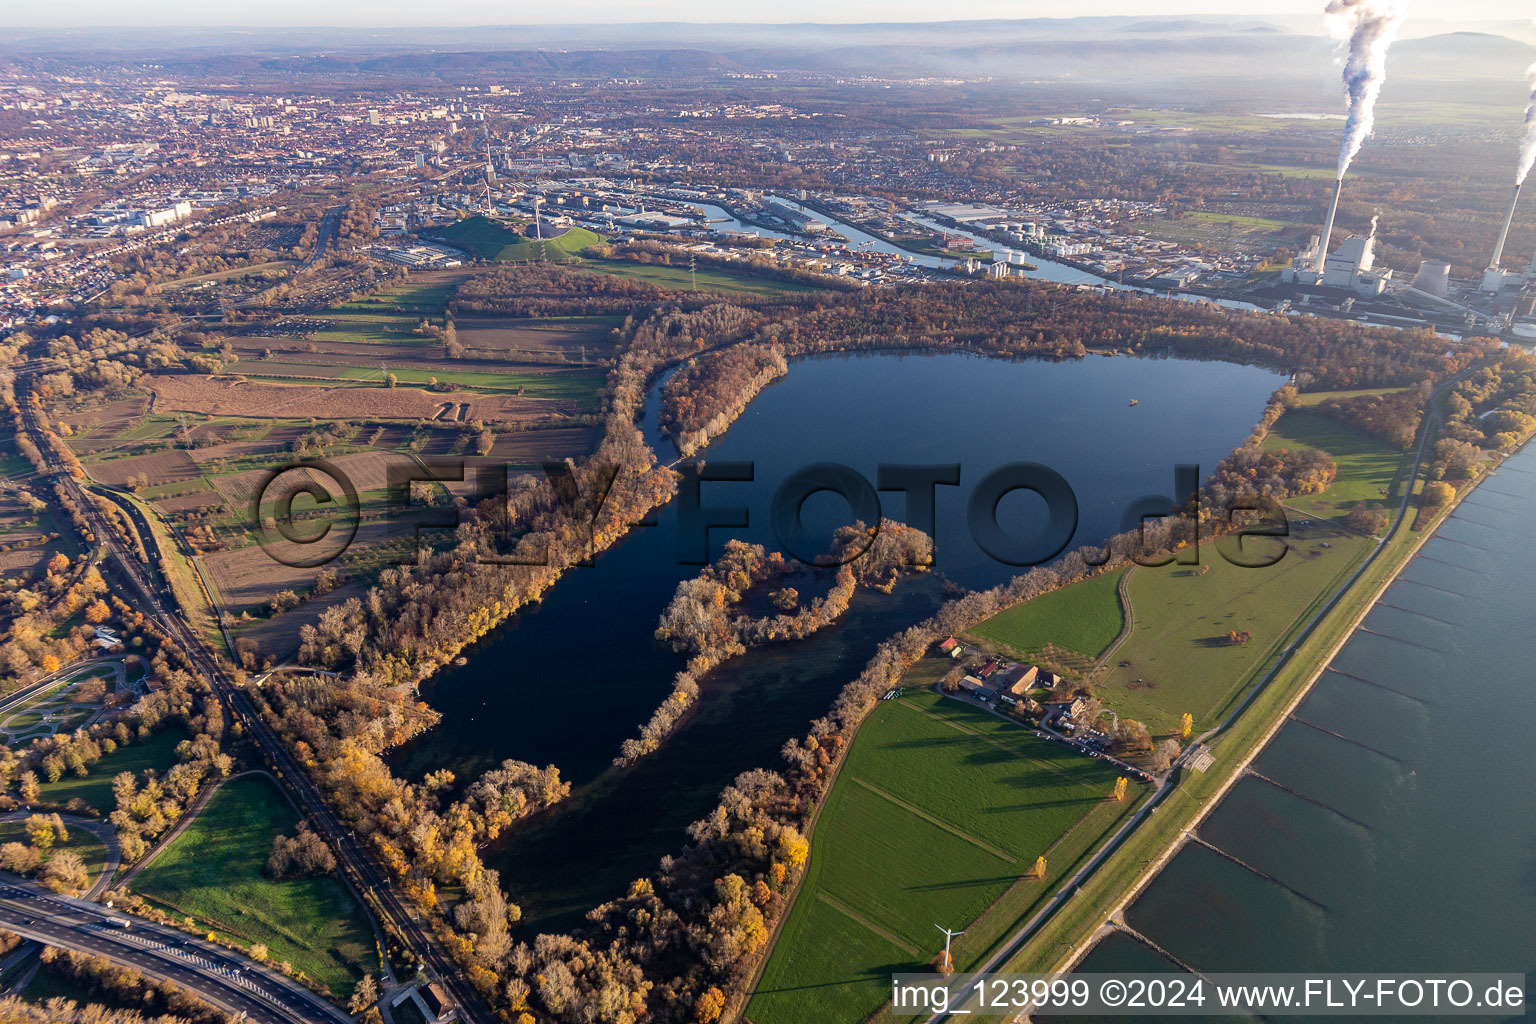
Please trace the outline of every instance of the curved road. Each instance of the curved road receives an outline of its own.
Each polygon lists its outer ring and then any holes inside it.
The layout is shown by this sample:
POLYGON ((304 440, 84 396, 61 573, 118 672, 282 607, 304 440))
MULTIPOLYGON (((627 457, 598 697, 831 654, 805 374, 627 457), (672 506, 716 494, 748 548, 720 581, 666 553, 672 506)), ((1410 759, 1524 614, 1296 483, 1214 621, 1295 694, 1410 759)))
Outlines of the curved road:
POLYGON ((43 944, 99 955, 135 969, 147 976, 176 984, 230 1014, 265 1024, 350 1024, 351 1017, 302 985, 222 948, 171 929, 112 912, 92 902, 55 895, 40 886, 6 876, 0 883, 0 927, 43 944))

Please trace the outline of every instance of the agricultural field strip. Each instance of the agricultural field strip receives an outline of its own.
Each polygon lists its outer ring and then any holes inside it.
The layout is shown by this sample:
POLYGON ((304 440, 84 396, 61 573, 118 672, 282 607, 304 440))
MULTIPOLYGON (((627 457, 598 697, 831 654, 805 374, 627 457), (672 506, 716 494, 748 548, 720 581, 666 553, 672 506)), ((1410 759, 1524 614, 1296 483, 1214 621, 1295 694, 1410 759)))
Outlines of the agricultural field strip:
MULTIPOLYGON (((923 709, 905 700, 897 701, 898 706, 904 706, 918 713, 941 722, 949 727, 977 738, 991 746, 1065 778, 1070 778, 1071 773, 1063 767, 1025 754, 1003 742, 971 728, 948 716, 923 709)), ((1021 730, 1021 736, 1025 736, 1023 724, 1015 726, 1021 730)), ((1011 725, 1015 723, 1005 723, 1011 725)))
MULTIPOLYGON (((824 891, 818 890, 815 895, 818 900, 873 933, 890 942, 911 956, 921 959, 922 951, 893 933, 883 928, 824 891)), ((949 827, 930 818, 934 823, 952 831, 949 827)))
POLYGON ((1017 863, 1017 859, 1004 851, 970 835, 958 827, 929 814, 921 809, 886 792, 863 779, 850 776, 850 781, 904 810, 1003 860, 1008 863, 1017 863))

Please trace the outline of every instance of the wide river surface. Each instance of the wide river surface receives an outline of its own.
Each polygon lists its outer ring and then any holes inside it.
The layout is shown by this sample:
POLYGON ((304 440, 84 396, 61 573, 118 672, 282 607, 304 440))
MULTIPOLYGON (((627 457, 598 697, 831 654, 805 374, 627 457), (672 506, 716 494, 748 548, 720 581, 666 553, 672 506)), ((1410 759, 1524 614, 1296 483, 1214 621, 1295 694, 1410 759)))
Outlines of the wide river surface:
MULTIPOLYGON (((1527 447, 1471 493, 1388 589, 1294 715, 1229 794, 1198 830, 1199 837, 1271 879, 1198 844, 1186 844, 1125 914, 1130 926, 1197 971, 1521 972, 1536 978, 1536 695, 1533 691, 1536 605, 1536 447, 1527 447)), ((1082 971, 1171 970, 1173 965, 1135 938, 1120 932, 1100 944, 1081 964, 1082 971)), ((1509 1011, 1479 1019, 1510 1019, 1509 1011)))
MULTIPOLYGON (((610 761, 666 695, 683 660, 654 641, 653 632, 679 581, 698 574, 699 565, 680 562, 676 500, 586 568, 573 570, 537 604, 469 652, 468 664, 444 671, 423 688, 423 698, 444 714, 441 725, 394 754, 395 768, 412 777, 445 765, 466 781, 506 758, 556 765, 577 787, 570 802, 515 829, 489 857, 535 928, 565 927, 686 843, 685 826, 708 811, 723 786, 745 769, 779 766, 778 749, 824 711, 887 635, 928 615, 943 598, 935 575, 905 581, 892 595, 861 594, 841 621, 807 640, 755 649, 706 676, 698 708, 661 750, 628 771, 609 770, 610 761)), ((1141 497, 1174 493, 1174 464, 1198 464, 1202 476, 1246 437, 1282 376, 1259 368, 1187 360, 1093 357, 1073 362, 999 361, 971 355, 878 353, 797 359, 707 451, 707 462, 752 462, 753 482, 702 484, 702 506, 745 506, 751 519, 747 529, 710 531, 711 558, 732 535, 778 548, 768 516, 773 491, 792 473, 814 462, 843 462, 874 482, 879 463, 961 464, 961 486, 937 488, 937 567, 942 575, 969 588, 988 588, 1023 570, 993 561, 975 544, 966 525, 966 504, 976 481, 1003 464, 1030 460, 1060 472, 1076 494, 1080 517, 1073 545, 1097 542, 1121 529, 1125 507, 1141 497)), ((1002 500, 998 521, 1021 537, 1042 529, 1044 502, 1022 491, 1002 500)), ((806 502, 806 519, 828 525, 849 520, 843 499, 823 493, 806 502)), ((880 495, 884 515, 905 519, 902 494, 880 495)), ((659 453, 672 451, 654 436, 655 388, 646 411, 649 436, 659 453)))

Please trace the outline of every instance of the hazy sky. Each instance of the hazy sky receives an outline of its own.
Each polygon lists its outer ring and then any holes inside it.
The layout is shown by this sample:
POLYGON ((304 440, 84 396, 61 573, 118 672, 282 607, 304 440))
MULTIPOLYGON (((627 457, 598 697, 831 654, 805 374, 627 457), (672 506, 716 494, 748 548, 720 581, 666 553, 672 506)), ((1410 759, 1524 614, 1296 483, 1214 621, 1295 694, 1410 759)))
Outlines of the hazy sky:
MULTIPOLYGON (((487 25, 605 23, 652 21, 726 22, 815 22, 832 23, 1106 15, 1173 15, 1185 13, 1318 16, 1322 0, 1094 0, 971 0, 963 4, 933 0, 740 0, 562 0, 551 2, 476 0, 267 0, 257 3, 210 3, 205 0, 56 0, 47 4, 13 1, 0 4, 0 25, 29 26, 184 25, 314 26, 487 25)), ((1412 18, 1444 22, 1492 19, 1529 19, 1534 11, 1530 0, 1407 0, 1412 18)))

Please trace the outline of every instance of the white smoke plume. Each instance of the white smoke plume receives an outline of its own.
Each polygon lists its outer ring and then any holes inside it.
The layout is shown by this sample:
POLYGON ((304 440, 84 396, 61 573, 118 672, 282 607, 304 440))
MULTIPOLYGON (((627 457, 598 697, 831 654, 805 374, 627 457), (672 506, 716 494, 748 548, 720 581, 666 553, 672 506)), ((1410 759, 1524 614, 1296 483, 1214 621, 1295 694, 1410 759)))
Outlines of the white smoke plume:
POLYGON ((1526 109, 1525 127, 1520 146, 1520 157, 1515 184, 1522 184, 1536 162, 1536 63, 1527 70, 1527 77, 1532 89, 1531 99, 1526 109))
POLYGON ((1347 51, 1342 74, 1347 105, 1347 118, 1338 167, 1338 175, 1341 179, 1373 128, 1375 104, 1385 78, 1385 63, 1387 51, 1402 21, 1402 11, 1394 0, 1329 0, 1325 13, 1331 32, 1346 43, 1347 51))

